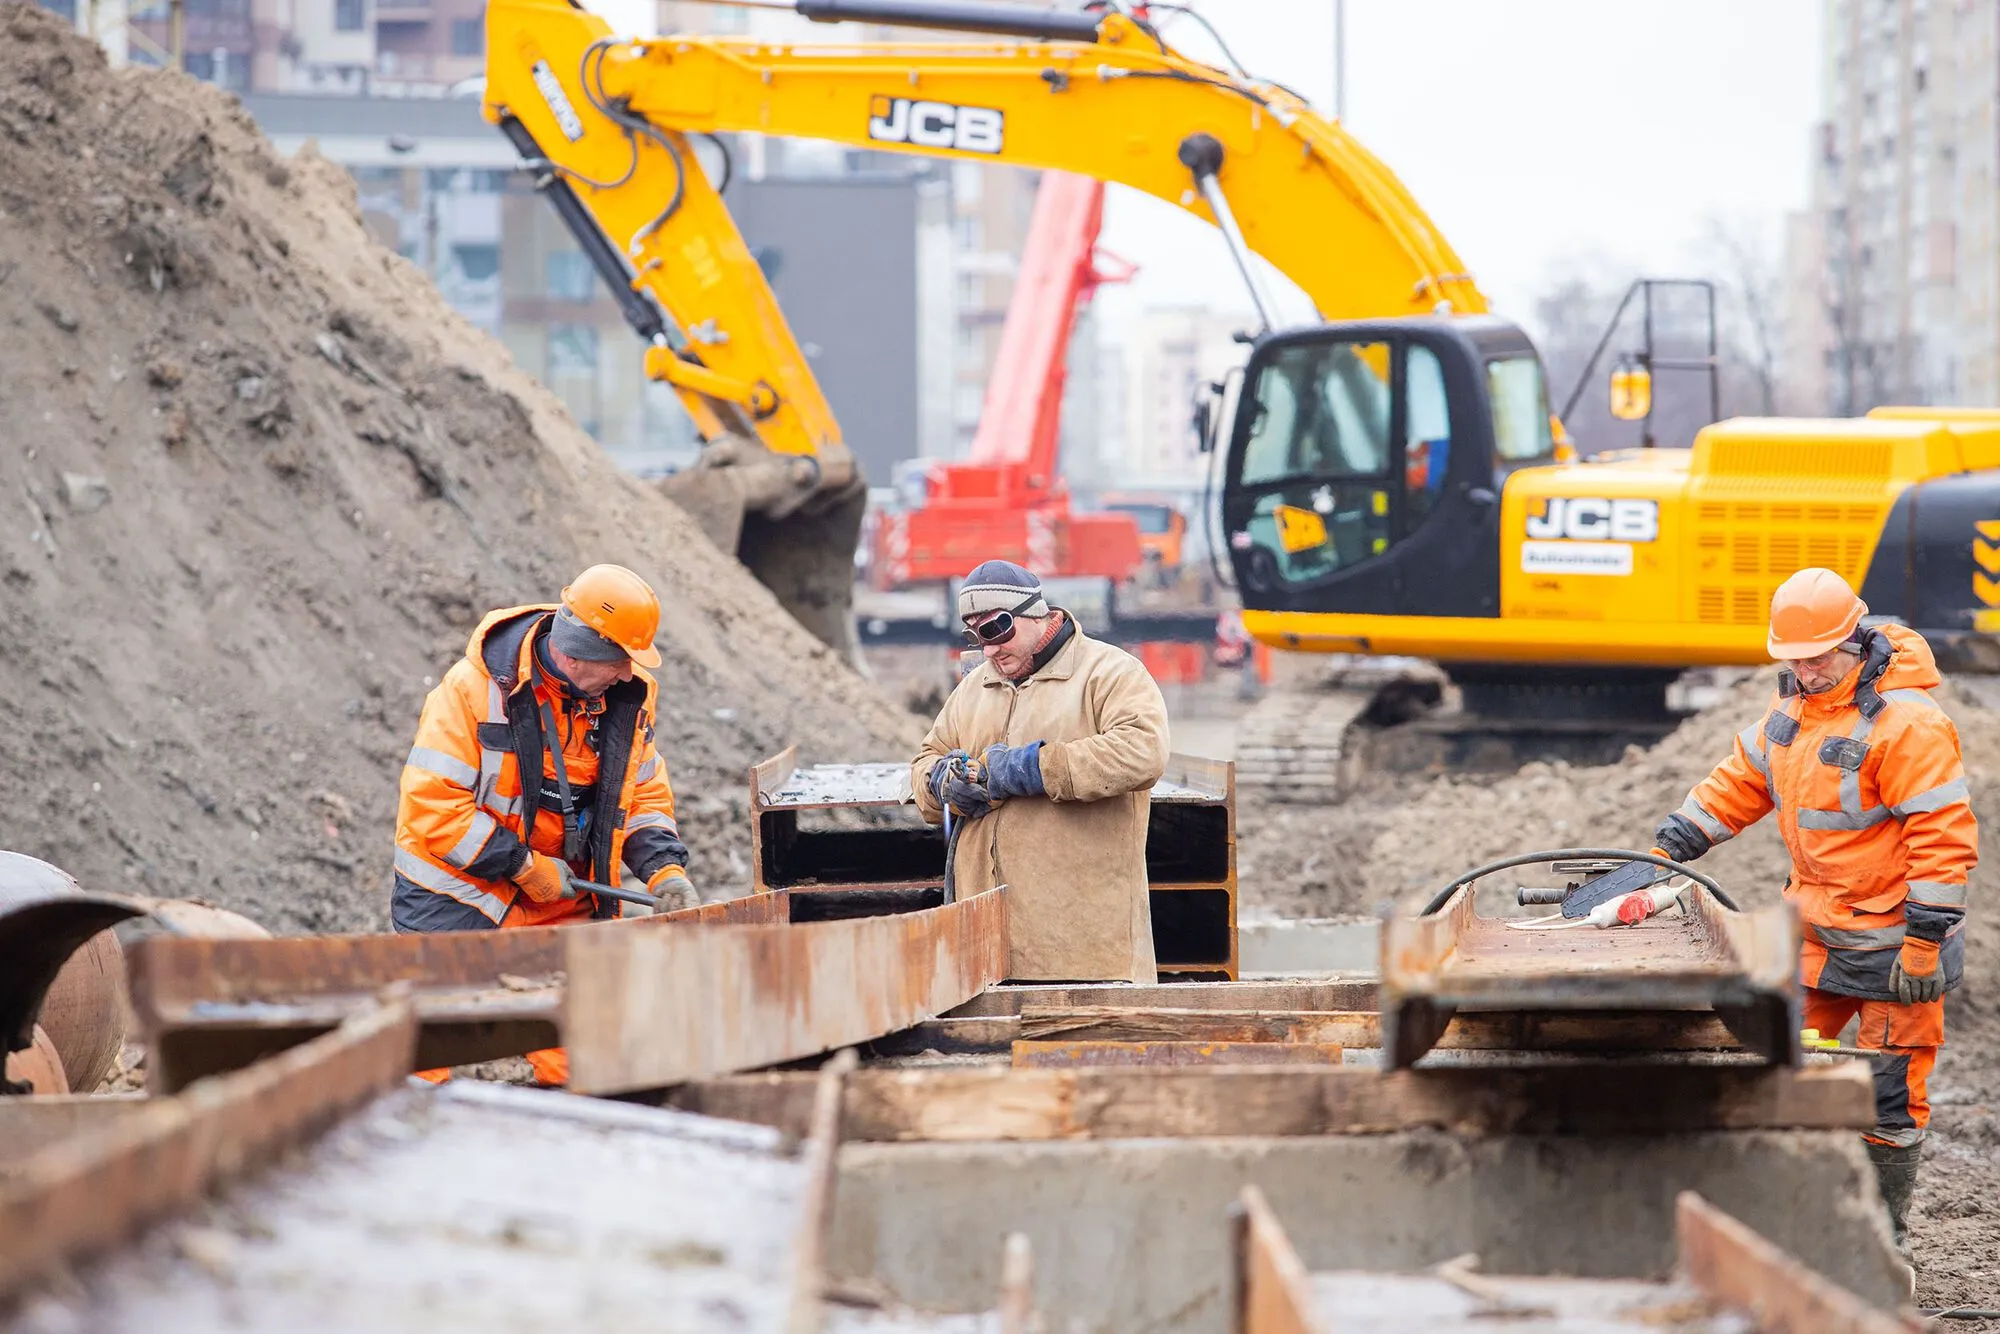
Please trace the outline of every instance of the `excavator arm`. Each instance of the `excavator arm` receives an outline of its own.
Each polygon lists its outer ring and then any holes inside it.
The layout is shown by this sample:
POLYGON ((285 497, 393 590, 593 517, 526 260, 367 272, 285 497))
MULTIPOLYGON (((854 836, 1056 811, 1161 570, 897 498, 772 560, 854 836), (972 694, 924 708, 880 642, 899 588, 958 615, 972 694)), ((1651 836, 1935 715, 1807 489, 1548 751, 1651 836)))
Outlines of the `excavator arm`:
POLYGON ((1287 90, 1184 58, 1129 15, 1108 11, 1090 28, 1080 15, 928 0, 798 0, 807 15, 1015 32, 1015 38, 820 46, 708 37, 615 38, 602 19, 564 0, 490 0, 485 113, 541 171, 541 183, 647 343, 646 373, 673 386, 708 444, 701 467, 679 474, 668 486, 822 638, 845 648, 848 563, 865 493, 858 469, 769 287, 692 148, 690 137, 735 132, 815 138, 873 150, 1067 171, 1143 190, 1216 225, 1302 287, 1323 319, 1485 311, 1485 300, 1450 247, 1394 175, 1352 137, 1287 90), (1044 32, 1079 40, 1033 40, 1044 32))

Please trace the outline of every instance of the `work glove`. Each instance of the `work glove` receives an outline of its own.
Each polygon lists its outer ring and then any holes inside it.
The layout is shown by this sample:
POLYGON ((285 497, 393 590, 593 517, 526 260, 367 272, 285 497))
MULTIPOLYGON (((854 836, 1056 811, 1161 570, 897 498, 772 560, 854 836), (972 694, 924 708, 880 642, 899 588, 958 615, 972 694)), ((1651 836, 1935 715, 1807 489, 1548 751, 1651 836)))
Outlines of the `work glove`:
POLYGON ((689 896, 690 901, 698 902, 695 889, 683 866, 670 862, 654 873, 646 883, 646 890, 656 898, 669 893, 683 894, 689 896))
POLYGON ((1941 967, 1939 942, 1907 935, 1897 958, 1892 964, 1889 984, 1901 1004, 1920 1004, 1940 1000, 1944 990, 1944 978, 1941 967))
POLYGON ((989 813, 992 805, 983 770, 972 761, 968 752, 955 750, 937 760, 929 772, 927 786, 934 801, 962 818, 977 819, 989 813))
POLYGON ((1676 812, 1666 817, 1655 830, 1656 849, 1671 860, 1686 863, 1699 858, 1713 846, 1712 840, 1690 820, 1676 812))
POLYGON ((510 878, 534 902, 545 904, 576 897, 578 893, 573 872, 566 862, 531 850, 525 864, 510 878))
POLYGON ((1042 796, 1045 790, 1040 758, 1040 752, 1044 742, 1038 740, 1021 746, 993 744, 983 752, 987 790, 993 800, 998 801, 1013 797, 1042 796))

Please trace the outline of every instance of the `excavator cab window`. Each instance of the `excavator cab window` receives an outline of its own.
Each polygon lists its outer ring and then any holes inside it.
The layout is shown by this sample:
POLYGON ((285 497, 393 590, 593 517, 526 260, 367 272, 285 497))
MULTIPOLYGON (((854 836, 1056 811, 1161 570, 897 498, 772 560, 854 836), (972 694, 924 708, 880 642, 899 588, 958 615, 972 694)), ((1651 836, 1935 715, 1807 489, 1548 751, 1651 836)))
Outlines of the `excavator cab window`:
POLYGON ((1256 371, 1237 452, 1234 487, 1247 501, 1247 512, 1230 518, 1236 549, 1249 552, 1256 579, 1273 584, 1304 584, 1355 567, 1385 553, 1410 523, 1422 523, 1449 459, 1450 415, 1437 358, 1430 350, 1385 339, 1301 341, 1276 348, 1256 371))
POLYGON ((1543 367, 1537 356, 1527 355, 1492 360, 1487 363, 1488 392, 1491 405, 1497 462, 1503 469, 1554 461, 1555 449, 1543 367))

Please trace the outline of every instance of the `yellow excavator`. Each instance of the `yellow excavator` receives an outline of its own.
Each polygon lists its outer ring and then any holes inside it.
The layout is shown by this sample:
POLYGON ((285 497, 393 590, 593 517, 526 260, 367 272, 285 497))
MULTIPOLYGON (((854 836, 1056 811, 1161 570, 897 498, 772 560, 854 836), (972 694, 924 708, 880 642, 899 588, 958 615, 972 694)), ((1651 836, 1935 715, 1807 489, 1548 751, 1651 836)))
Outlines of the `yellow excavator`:
POLYGON ((1217 226, 1264 322, 1227 414, 1209 404, 1203 428, 1220 454, 1222 534, 1253 636, 1286 649, 1432 658, 1487 712, 1659 713, 1668 683, 1686 667, 1762 662, 1764 613, 1774 585, 1800 566, 1828 565, 1859 586, 1876 614, 1914 624, 1957 659, 1990 667, 2000 652, 2000 413, 1897 408, 1856 420, 1732 420, 1705 427, 1691 449, 1650 449, 1578 462, 1558 440, 1542 364, 1525 333, 1493 314, 1459 257, 1392 173, 1350 135, 1283 87, 1182 56, 1147 22, 1107 2, 1079 11, 933 0, 795 0, 800 15, 959 31, 951 41, 796 46, 717 37, 622 38, 568 0, 490 0, 485 112, 516 144, 647 342, 646 372, 674 386, 711 446, 678 487, 720 495, 741 507, 743 559, 830 642, 842 638, 860 477, 775 301, 689 141, 732 131, 813 138, 869 149, 1074 172, 1139 189, 1217 226), (1279 330, 1249 256, 1260 255, 1304 290, 1322 324, 1279 330))

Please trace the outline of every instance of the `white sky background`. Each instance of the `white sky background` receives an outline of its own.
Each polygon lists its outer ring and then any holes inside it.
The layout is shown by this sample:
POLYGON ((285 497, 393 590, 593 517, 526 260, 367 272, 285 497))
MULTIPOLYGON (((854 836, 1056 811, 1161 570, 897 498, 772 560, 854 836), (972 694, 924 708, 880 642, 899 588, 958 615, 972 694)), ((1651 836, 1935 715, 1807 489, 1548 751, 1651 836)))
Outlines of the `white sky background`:
MULTIPOLYGON (((1615 283, 1637 276, 1706 276, 1700 239, 1712 218, 1775 235, 1784 213, 1807 203, 1809 128, 1818 115, 1819 7, 1815 0, 1346 0, 1347 127, 1404 181, 1502 313, 1526 322, 1535 296, 1576 265, 1615 283)), ((1103 244, 1141 267, 1131 285, 1102 289, 1097 299, 1102 330, 1115 343, 1145 307, 1192 304, 1248 315, 1250 305, 1217 232, 1165 203, 1115 187, 1108 198, 1103 244)), ((1328 112, 1334 85, 1334 0, 1196 0, 1251 74, 1284 82, 1328 112)), ((651 31, 652 0, 588 0, 620 32, 651 31)), ((1206 36, 1186 18, 1167 18, 1167 38, 1195 58, 1221 60, 1206 36)), ((1294 289, 1279 303, 1295 319, 1309 310, 1294 289)))
MULTIPOLYGON (((1402 178, 1500 311, 1525 323, 1535 295, 1578 259, 1619 282, 1638 275, 1696 276, 1700 238, 1712 217, 1770 229, 1807 199, 1809 127, 1818 115, 1818 3, 1802 0, 1347 0, 1347 128, 1402 178)), ((1250 310, 1218 234, 1152 198, 1114 189, 1108 200, 1104 245, 1142 267, 1133 284, 1099 293, 1100 317, 1113 340, 1144 306, 1189 303, 1250 310)), ((1207 0, 1199 6, 1251 74, 1284 82, 1326 112, 1333 102, 1333 0, 1207 0)), ((1218 59, 1197 26, 1178 18, 1165 30, 1172 44, 1199 58, 1218 59)))

